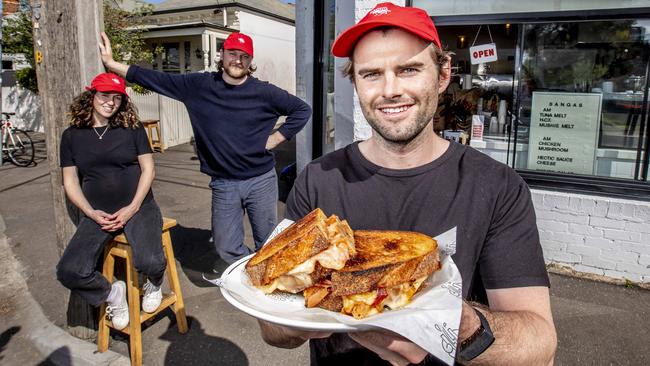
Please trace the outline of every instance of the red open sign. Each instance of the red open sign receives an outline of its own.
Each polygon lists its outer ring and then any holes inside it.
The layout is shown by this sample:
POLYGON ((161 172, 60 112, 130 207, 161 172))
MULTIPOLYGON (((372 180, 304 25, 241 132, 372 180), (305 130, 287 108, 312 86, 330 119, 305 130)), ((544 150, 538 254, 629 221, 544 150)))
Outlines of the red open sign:
POLYGON ((497 61, 497 55, 496 46, 493 42, 489 44, 486 44, 470 47, 470 52, 471 64, 475 64, 491 62, 497 61))

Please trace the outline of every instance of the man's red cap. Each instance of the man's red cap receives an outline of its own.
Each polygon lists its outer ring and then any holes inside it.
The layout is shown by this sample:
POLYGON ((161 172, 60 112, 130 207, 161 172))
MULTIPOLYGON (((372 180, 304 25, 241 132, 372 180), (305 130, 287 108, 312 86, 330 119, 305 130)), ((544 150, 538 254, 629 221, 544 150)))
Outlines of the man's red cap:
POLYGON ((239 50, 245 52, 253 58, 253 43, 252 39, 248 35, 241 33, 236 32, 230 34, 225 41, 223 46, 224 50, 234 49, 239 50))
POLYGON ((389 2, 385 2, 377 5, 362 19, 355 25, 342 32, 336 39, 332 47, 332 52, 334 56, 341 57, 350 57, 357 41, 365 34, 374 28, 386 26, 397 27, 407 31, 427 41, 433 42, 437 47, 442 48, 438 33, 432 20, 424 10, 412 7, 402 7, 389 2))
POLYGON ((126 90, 125 80, 119 76, 113 73, 101 73, 96 76, 92 81, 90 87, 86 87, 86 90, 91 90, 93 89, 100 92, 117 92, 122 94, 127 95, 126 90))

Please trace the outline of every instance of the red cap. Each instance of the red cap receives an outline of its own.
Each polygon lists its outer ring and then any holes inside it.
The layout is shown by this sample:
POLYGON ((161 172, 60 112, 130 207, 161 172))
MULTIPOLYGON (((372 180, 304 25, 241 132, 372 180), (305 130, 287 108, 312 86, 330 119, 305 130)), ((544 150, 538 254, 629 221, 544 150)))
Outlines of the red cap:
POLYGON ((230 34, 225 41, 223 45, 224 50, 233 49, 240 50, 245 52, 253 58, 253 42, 250 36, 240 33, 236 32, 230 34))
POLYGON ((442 48, 437 31, 433 22, 426 12, 422 9, 411 7, 402 7, 389 2, 385 2, 377 5, 362 19, 355 25, 349 28, 340 34, 335 41, 332 47, 332 52, 334 56, 341 57, 350 57, 357 41, 365 34, 369 31, 378 27, 388 26, 397 27, 407 31, 427 41, 433 42, 437 47, 442 48))
POLYGON ((126 95, 126 89, 125 80, 119 76, 113 73, 101 73, 96 76, 92 81, 90 87, 86 87, 86 90, 91 90, 93 89, 100 92, 117 92, 126 95))

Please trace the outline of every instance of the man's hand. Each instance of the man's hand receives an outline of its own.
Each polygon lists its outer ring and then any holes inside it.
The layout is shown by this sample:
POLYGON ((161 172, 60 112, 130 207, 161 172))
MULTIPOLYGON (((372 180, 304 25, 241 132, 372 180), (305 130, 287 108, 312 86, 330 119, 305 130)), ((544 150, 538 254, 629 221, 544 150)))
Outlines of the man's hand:
POLYGON ((100 32, 101 42, 98 44, 100 51, 102 61, 107 69, 123 77, 125 77, 129 67, 128 65, 120 63, 114 60, 112 52, 111 44, 109 39, 105 32, 100 32))
POLYGON ((266 150, 271 150, 278 146, 278 145, 286 140, 286 138, 278 131, 277 131, 272 134, 271 134, 267 140, 266 146, 266 150))
POLYGON ((281 348, 295 348, 301 345, 309 339, 318 338, 326 338, 332 334, 328 332, 311 332, 299 330, 292 328, 281 326, 264 321, 258 320, 263 340, 270 345, 281 348))
POLYGON ((481 324, 480 320, 473 307, 473 306, 464 301, 463 300, 459 333, 458 338, 458 343, 459 343, 473 335, 480 326, 481 324))
POLYGON ((102 226, 102 230, 113 232, 118 230, 123 229, 126 224, 135 214, 138 210, 138 208, 132 205, 129 205, 122 208, 110 216, 110 221, 108 225, 102 226))
POLYGON ((368 332, 347 333, 351 338, 361 345, 374 352, 380 357, 393 365, 398 366, 407 365, 411 363, 419 363, 427 356, 428 352, 405 338, 394 333, 386 331, 366 331, 368 332))

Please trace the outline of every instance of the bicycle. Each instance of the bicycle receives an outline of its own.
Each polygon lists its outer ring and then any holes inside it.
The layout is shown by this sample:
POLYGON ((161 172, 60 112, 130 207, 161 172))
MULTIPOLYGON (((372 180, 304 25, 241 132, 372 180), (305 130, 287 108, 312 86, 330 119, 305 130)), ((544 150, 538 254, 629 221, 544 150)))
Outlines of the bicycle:
POLYGON ((24 131, 13 126, 10 120, 11 115, 15 115, 15 113, 2 112, 3 115, 1 127, 2 135, 1 139, 2 153, 6 155, 13 164, 22 167, 27 167, 33 163, 35 154, 34 144, 30 136, 24 131))

